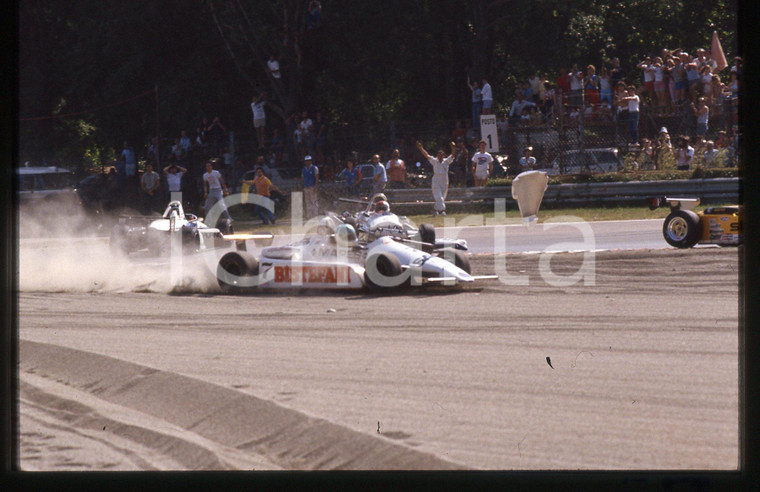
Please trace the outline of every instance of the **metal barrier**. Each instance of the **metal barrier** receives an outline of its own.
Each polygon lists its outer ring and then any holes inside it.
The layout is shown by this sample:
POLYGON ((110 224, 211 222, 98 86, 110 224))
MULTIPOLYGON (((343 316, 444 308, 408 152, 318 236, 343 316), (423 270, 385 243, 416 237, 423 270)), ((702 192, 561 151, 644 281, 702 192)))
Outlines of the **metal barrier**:
MULTIPOLYGON (((699 179, 597 183, 561 184, 548 185, 542 203, 552 205, 566 204, 576 206, 588 205, 645 203, 648 198, 666 196, 699 197, 703 203, 729 202, 738 203, 741 184, 741 178, 713 178, 709 179, 699 179)), ((509 187, 449 188, 446 204, 465 205, 475 203, 489 203, 498 198, 505 198, 508 205, 517 205, 512 198, 510 186, 509 187)), ((418 188, 416 189, 392 189, 384 192, 395 209, 412 210, 423 206, 429 208, 433 202, 430 188, 418 188)))

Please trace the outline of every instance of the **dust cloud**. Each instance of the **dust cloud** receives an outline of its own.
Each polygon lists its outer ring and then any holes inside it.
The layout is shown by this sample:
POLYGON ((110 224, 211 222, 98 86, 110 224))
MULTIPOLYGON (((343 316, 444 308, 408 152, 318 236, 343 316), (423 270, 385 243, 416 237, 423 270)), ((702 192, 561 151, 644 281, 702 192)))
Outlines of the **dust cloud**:
POLYGON ((217 292, 218 288, 213 270, 214 258, 196 254, 176 258, 151 256, 147 251, 138 251, 127 254, 118 250, 112 250, 109 245, 109 233, 118 220, 117 216, 101 217, 88 215, 79 207, 62 207, 54 210, 48 209, 43 213, 38 210, 22 208, 19 213, 17 248, 18 254, 18 289, 22 292, 155 292, 163 293, 178 292, 217 292))

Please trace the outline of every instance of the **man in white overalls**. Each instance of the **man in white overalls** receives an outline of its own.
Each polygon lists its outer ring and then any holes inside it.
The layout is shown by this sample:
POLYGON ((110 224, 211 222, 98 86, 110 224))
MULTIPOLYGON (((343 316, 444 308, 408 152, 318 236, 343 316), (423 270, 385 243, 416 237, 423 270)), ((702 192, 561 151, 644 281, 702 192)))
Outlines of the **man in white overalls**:
POLYGON ((444 158, 444 150, 439 150, 436 157, 431 157, 423 147, 421 142, 417 141, 416 146, 433 168, 434 174, 432 178, 432 191, 435 203, 433 216, 440 214, 445 216, 445 199, 448 191, 449 179, 449 167, 454 158, 455 145, 454 142, 450 142, 451 152, 449 156, 444 158))

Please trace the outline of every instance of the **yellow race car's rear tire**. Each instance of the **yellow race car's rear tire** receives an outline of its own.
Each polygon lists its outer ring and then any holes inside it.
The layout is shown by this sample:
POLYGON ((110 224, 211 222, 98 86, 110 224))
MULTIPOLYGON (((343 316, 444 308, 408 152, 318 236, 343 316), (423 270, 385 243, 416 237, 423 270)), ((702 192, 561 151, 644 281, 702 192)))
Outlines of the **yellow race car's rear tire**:
POLYGON ((699 216, 690 210, 675 210, 666 217, 663 226, 663 234, 664 238, 669 245, 678 248, 690 248, 697 244, 702 234, 702 226, 699 216))

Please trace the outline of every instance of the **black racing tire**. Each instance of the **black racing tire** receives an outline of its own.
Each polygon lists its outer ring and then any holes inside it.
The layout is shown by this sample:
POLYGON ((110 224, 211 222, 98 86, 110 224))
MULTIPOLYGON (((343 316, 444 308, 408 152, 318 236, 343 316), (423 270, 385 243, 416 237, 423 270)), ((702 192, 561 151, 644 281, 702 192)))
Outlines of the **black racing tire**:
POLYGON ((242 285, 240 283, 245 283, 243 279, 247 277, 254 277, 258 275, 259 271, 259 267, 257 259, 250 253, 234 251, 226 254, 221 258, 217 266, 217 280, 220 287, 225 294, 240 294, 252 289, 252 286, 242 285))
POLYGON ((378 291, 389 290, 400 287, 407 281, 400 277, 403 271, 400 262, 396 256, 390 253, 385 252, 381 252, 368 257, 365 264, 366 268, 364 276, 366 285, 372 290, 378 291))
POLYGON ((422 250, 428 253, 432 253, 436 242, 436 234, 434 225, 429 223, 422 223, 419 228, 419 240, 424 243, 429 243, 430 246, 426 245, 422 247, 422 250))
POLYGON ((436 251, 435 255, 450 262, 467 273, 471 275, 471 266, 468 257, 461 251, 451 248, 445 248, 436 251))
POLYGON ((678 248, 690 248, 697 244, 702 234, 702 225, 699 216, 690 210, 674 210, 666 218, 663 224, 663 234, 664 238, 669 245, 678 248))
POLYGON ((197 229, 197 227, 186 227, 186 226, 181 229, 182 247, 183 253, 190 253, 195 252, 200 250, 200 234, 197 229))

